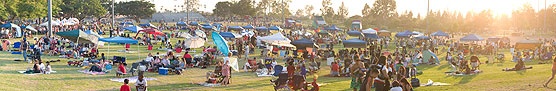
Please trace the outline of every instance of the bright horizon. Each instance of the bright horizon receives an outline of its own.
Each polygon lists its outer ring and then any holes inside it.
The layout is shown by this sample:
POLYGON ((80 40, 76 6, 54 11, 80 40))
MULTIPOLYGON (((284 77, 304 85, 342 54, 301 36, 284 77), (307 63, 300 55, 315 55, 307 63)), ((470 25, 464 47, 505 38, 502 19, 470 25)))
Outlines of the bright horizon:
MULTIPOLYGON (((435 11, 456 11, 460 12, 464 14, 469 11, 478 12, 484 10, 490 9, 496 17, 496 15, 504 14, 511 15, 512 11, 521 8, 525 4, 529 4, 537 11, 544 8, 544 0, 430 0, 430 10, 435 11)), ((397 12, 401 14, 407 11, 412 11, 414 15, 421 14, 421 16, 426 16, 427 8, 427 0, 396 0, 397 6, 397 12)), ((333 9, 336 11, 343 1, 347 7, 349 12, 349 16, 360 15, 365 3, 369 4, 371 7, 375 0, 331 0, 333 9)), ((313 5, 314 9, 313 12, 320 15, 320 8, 322 7, 321 0, 293 0, 290 4, 290 11, 292 14, 299 9, 304 9, 306 5, 313 5), (314 2, 312 3, 306 3, 308 2, 314 2)), ((145 0, 148 1, 153 1, 156 6, 156 10, 160 11, 160 7, 171 10, 176 9, 180 10, 182 8, 176 8, 175 5, 182 5, 185 0, 145 0)), ((223 1, 240 1, 238 0, 199 0, 201 7, 197 10, 201 11, 210 12, 215 8, 216 3, 223 1)), ((556 4, 556 0, 546 0, 547 7, 552 4, 556 4)), ((130 0, 117 0, 120 1, 132 1, 130 0)), ((256 0, 257 3, 261 0, 256 0)))

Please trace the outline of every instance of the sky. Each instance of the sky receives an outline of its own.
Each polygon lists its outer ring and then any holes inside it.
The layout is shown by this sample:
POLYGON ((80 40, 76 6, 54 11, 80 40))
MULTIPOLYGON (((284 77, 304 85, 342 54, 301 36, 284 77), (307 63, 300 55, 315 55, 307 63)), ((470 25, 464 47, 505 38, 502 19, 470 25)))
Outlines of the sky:
MULTIPOLYGON (((544 8, 544 0, 430 0, 429 7, 432 11, 442 11, 446 10, 451 11, 458 11, 464 13, 471 11, 478 12, 482 10, 491 9, 495 15, 505 14, 510 15, 513 10, 521 8, 525 4, 529 4, 536 10, 544 8)), ((427 9, 427 0, 396 0, 397 11, 401 13, 407 11, 412 11, 414 15, 421 14, 421 16, 425 16, 427 9)), ((347 7, 349 12, 349 16, 360 15, 365 3, 369 4, 371 7, 375 0, 331 0, 333 9, 334 8, 336 12, 343 1, 347 7)), ((304 9, 305 5, 310 5, 314 6, 313 12, 319 14, 322 6, 322 0, 291 0, 290 7, 291 12, 294 13, 299 9, 304 9)), ((184 0, 145 0, 148 1, 153 1, 156 6, 157 12, 161 8, 172 10, 174 9, 176 5, 183 5, 184 0)), ((240 1, 238 0, 199 0, 201 5, 198 10, 210 12, 215 8, 216 3, 223 1, 240 1)), ((546 0, 547 4, 547 7, 552 4, 556 4, 556 0, 546 0)), ((119 1, 132 1, 130 0, 116 0, 119 1)), ((181 8, 178 8, 179 11, 181 8)), ((258 2, 259 0, 255 0, 258 2)))

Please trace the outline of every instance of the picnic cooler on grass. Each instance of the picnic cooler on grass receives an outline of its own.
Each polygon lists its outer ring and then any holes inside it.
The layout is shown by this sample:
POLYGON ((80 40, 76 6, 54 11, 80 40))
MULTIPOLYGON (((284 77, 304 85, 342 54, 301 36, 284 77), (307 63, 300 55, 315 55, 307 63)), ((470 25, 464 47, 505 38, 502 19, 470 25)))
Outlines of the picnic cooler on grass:
POLYGON ((163 67, 159 68, 158 73, 159 71, 159 75, 168 75, 168 68, 161 68, 163 67))

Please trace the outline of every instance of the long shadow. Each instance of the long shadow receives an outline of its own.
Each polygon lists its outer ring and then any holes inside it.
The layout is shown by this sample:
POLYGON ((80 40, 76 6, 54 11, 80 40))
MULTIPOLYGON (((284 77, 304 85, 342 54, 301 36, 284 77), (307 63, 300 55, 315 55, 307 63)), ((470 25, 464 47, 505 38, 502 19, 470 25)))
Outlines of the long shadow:
POLYGON ((461 79, 458 84, 464 84, 468 83, 474 78, 478 75, 480 74, 473 74, 475 75, 470 75, 456 76, 452 76, 456 78, 461 78, 461 79))

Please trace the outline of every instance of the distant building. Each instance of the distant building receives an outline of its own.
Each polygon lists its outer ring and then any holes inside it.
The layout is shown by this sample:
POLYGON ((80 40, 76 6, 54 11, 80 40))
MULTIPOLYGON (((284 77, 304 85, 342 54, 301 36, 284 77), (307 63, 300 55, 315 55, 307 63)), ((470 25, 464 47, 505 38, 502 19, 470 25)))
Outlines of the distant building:
POLYGON ((183 21, 187 20, 188 15, 186 14, 189 14, 189 20, 192 21, 204 21, 207 19, 199 13, 192 12, 188 12, 186 13, 157 13, 153 14, 151 19, 149 20, 152 22, 157 22, 161 20, 163 20, 167 22, 174 22, 183 21))

